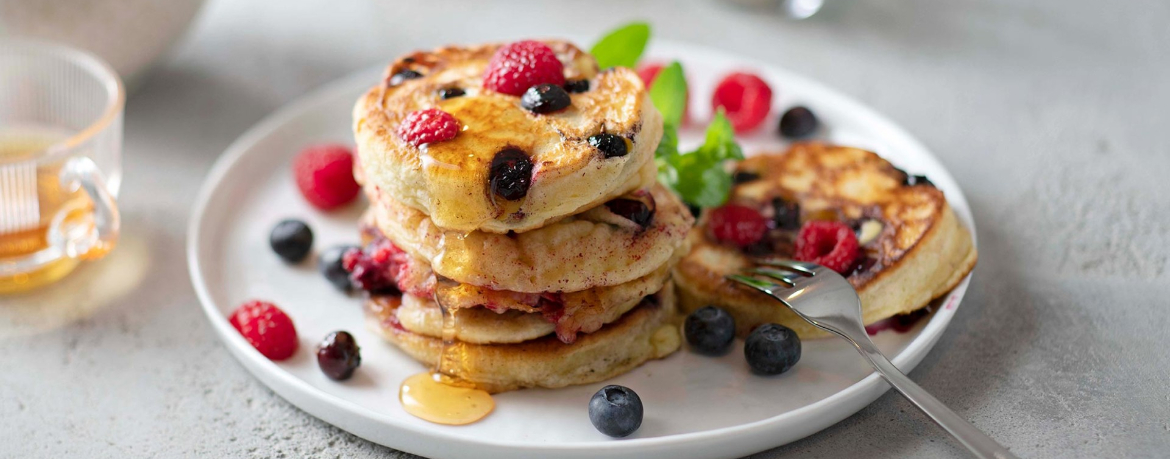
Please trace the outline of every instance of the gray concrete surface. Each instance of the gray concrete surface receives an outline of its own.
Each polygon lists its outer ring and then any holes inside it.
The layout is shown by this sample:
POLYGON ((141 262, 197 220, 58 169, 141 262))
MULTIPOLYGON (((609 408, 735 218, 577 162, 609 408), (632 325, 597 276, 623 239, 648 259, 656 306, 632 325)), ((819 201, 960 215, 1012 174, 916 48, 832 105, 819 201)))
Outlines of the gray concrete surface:
MULTIPOLYGON (((589 37, 625 19, 652 18, 661 37, 701 43, 777 63, 830 84, 890 115, 936 152, 965 189, 978 221, 981 259, 971 290, 947 333, 911 377, 1024 458, 1170 456, 1170 353, 1166 336, 1170 290, 1170 116, 1170 7, 1165 1, 931 1, 874 2, 831 0, 818 17, 797 23, 708 0, 555 2, 417 2, 220 0, 211 2, 193 32, 129 101, 126 124, 124 208, 128 237, 114 260, 79 271, 65 293, 46 294, 43 314, 30 316, 9 307, 2 315, 8 336, 0 339, 0 457, 412 457, 353 437, 301 412, 266 389, 230 357, 206 324, 189 283, 183 250, 186 223, 195 190, 217 155, 244 130, 273 110, 323 83, 415 48, 454 42, 570 34, 589 37)), ((820 434, 754 457, 963 457, 965 453, 893 393, 820 434)))

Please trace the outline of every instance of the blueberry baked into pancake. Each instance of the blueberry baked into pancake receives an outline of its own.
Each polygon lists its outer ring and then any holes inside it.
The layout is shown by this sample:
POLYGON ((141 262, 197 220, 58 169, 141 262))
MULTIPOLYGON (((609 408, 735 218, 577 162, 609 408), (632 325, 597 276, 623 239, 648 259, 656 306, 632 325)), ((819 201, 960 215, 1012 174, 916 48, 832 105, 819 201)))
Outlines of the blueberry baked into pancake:
POLYGON ((737 164, 728 205, 706 211, 688 238, 693 248, 677 265, 674 272, 682 309, 687 312, 711 304, 722 306, 735 317, 738 334, 743 335, 757 325, 773 322, 787 326, 806 338, 825 334, 762 294, 723 279, 763 258, 790 258, 817 263, 841 273, 858 290, 865 324, 919 310, 951 289, 974 267, 977 257, 969 232, 958 220, 940 190, 922 176, 910 176, 870 151, 821 143, 801 143, 783 153, 755 155, 737 164))

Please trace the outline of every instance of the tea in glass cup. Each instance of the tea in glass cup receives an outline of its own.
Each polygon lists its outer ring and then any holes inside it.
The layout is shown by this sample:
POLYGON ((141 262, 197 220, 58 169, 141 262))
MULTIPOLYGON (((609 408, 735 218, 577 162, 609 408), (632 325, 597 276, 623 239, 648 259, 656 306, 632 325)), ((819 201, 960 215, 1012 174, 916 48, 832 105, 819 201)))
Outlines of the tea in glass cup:
POLYGON ((120 218, 115 201, 121 178, 120 167, 124 90, 120 79, 107 64, 87 53, 67 47, 40 42, 0 39, 0 293, 18 292, 51 283, 71 272, 82 260, 101 258, 115 246, 120 228, 120 218))

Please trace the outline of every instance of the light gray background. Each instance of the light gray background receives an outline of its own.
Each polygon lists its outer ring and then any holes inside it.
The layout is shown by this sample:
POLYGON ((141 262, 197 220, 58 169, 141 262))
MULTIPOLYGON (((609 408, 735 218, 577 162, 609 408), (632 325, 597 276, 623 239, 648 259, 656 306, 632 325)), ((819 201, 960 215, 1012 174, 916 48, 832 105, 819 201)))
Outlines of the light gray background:
MULTIPOLYGON (((410 457, 349 435, 297 410, 264 387, 231 358, 205 323, 188 280, 184 251, 185 227, 195 192, 211 164, 229 143, 266 114, 323 83, 414 49, 450 43, 558 35, 593 36, 626 19, 650 18, 659 37, 702 43, 779 64, 827 83, 891 116, 935 151, 964 188, 978 221, 981 258, 970 291, 949 330, 911 377, 1023 457, 1165 456, 1170 453, 1170 357, 1166 337, 1170 283, 1170 8, 1164 1, 1087 2, 931 1, 870 2, 833 0, 813 19, 798 23, 712 1, 416 2, 221 0, 211 2, 190 35, 128 101, 122 206, 128 235, 114 260, 85 268, 68 281, 75 300, 45 301, 55 319, 5 312, 7 328, 24 326, 22 335, 0 338, 0 457, 410 457), (91 304, 105 294, 81 281, 117 285, 114 299, 91 304)), ((897 395, 891 394, 823 433, 755 457, 962 457, 964 452, 897 395)))

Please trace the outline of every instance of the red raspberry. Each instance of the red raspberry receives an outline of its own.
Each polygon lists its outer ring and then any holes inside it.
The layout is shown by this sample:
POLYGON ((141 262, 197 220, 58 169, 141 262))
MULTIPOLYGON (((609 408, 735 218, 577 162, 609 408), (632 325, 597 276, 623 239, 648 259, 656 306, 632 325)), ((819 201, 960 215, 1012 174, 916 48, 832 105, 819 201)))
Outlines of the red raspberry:
POLYGON ((761 124, 769 114, 772 104, 772 91, 765 81, 753 74, 738 72, 726 75, 716 87, 712 100, 712 108, 716 109, 722 106, 735 131, 740 134, 753 130, 761 124))
POLYGON ((358 195, 360 188, 353 175, 354 165, 354 157, 347 147, 339 145, 318 145, 306 148, 294 159, 293 168, 296 183, 301 193, 310 204, 322 210, 331 210, 342 206, 350 202, 358 195))
POLYGON ((526 40, 505 45, 499 48, 490 60, 484 75, 484 87, 500 93, 516 96, 521 96, 528 88, 540 84, 550 84, 561 86, 565 84, 564 66, 550 47, 540 41, 526 40))
MULTIPOLYGON (((663 63, 654 62, 656 63, 648 63, 641 66, 637 69, 637 73, 647 89, 648 90, 658 75, 665 66, 663 63)), ((689 86, 687 89, 687 97, 684 104, 683 123, 686 124, 689 118, 689 86)))
POLYGON ((795 244, 795 259, 819 264, 844 275, 848 274, 860 254, 858 240, 853 230, 846 224, 834 221, 808 221, 801 229, 795 244))
POLYGON ((403 140, 416 147, 425 144, 440 142, 452 139, 459 133, 461 126, 458 120, 452 115, 437 108, 430 108, 409 113, 399 125, 398 134, 403 140))
POLYGON ((741 205, 730 204, 711 210, 708 223, 714 237, 719 240, 730 242, 741 247, 745 247, 757 242, 763 238, 767 230, 766 222, 763 216, 755 209, 741 205))
POLYGON ((229 319, 233 327, 256 349, 267 358, 277 361, 286 359, 293 355, 298 346, 297 334, 292 320, 281 310, 271 303, 255 300, 242 305, 233 312, 229 319))

